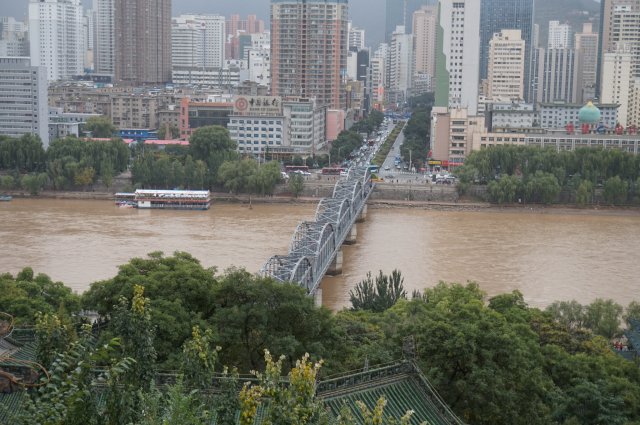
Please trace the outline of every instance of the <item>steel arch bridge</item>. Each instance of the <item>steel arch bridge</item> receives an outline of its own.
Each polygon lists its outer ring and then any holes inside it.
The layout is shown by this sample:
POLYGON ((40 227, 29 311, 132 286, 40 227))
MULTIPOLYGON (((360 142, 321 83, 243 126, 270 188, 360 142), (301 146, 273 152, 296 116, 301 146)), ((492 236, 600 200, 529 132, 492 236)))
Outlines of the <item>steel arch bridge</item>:
POLYGON ((340 179, 336 184, 331 198, 324 198, 320 201, 316 210, 315 221, 304 221, 300 223, 292 237, 287 255, 276 255, 270 258, 260 271, 262 275, 271 277, 282 282, 293 282, 304 288, 310 294, 315 294, 322 279, 335 258, 356 220, 360 216, 373 187, 369 167, 352 167, 345 178, 340 179))

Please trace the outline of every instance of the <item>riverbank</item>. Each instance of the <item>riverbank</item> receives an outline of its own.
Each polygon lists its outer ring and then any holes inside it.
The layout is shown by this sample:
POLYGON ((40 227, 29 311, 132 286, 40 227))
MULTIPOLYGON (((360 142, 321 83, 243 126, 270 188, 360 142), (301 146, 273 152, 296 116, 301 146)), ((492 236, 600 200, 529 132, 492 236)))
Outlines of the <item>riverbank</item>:
MULTIPOLYGON (((448 211, 471 212, 476 211, 506 213, 566 214, 593 215, 593 214, 604 215, 640 216, 640 207, 632 206, 605 206, 601 205, 584 207, 564 204, 542 205, 528 205, 518 204, 498 205, 487 203, 461 200, 457 202, 427 201, 388 199, 369 199, 368 208, 380 209, 401 208, 440 211, 448 211)), ((33 195, 20 191, 11 191, 6 192, 16 198, 37 199, 88 200, 113 201, 114 193, 105 192, 44 191, 37 195, 33 195)), ((288 195, 276 195, 268 197, 251 196, 251 203, 256 204, 317 204, 322 197, 306 196, 295 198, 288 195)), ((249 204, 249 198, 245 195, 236 196, 225 193, 213 192, 212 197, 214 203, 229 204, 249 204)))

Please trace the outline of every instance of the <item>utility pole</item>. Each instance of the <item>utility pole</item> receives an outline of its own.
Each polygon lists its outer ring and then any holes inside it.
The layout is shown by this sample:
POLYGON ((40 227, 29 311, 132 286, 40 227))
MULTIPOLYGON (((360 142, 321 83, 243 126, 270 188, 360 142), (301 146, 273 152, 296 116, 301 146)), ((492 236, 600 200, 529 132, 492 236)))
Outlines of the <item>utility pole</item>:
POLYGON ((410 156, 409 167, 409 171, 411 171, 413 167, 412 166, 412 151, 410 148, 410 156))

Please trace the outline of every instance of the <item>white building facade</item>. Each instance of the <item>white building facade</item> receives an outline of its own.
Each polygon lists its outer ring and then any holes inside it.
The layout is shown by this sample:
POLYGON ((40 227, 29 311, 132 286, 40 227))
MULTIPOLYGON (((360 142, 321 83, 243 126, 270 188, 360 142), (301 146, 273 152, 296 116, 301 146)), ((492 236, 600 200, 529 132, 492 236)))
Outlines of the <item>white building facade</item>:
POLYGON ((29 57, 0 57, 0 103, 0 134, 16 137, 31 133, 39 135, 45 149, 49 146, 47 76, 46 69, 41 66, 31 66, 29 57))
POLYGON ((29 25, 31 62, 33 66, 45 66, 49 81, 64 80, 70 79, 74 76, 83 74, 84 68, 84 59, 83 12, 80 0, 30 0, 29 7, 29 25))
POLYGON ((619 104, 618 115, 618 119, 621 125, 626 126, 628 121, 629 103, 633 99, 632 82, 632 66, 633 58, 631 53, 605 53, 601 78, 603 83, 602 87, 601 96, 602 102, 619 104))
POLYGON ((496 33, 490 42, 489 52, 488 73, 488 86, 487 97, 491 100, 500 100, 504 101, 524 99, 525 46, 525 42, 521 37, 521 30, 503 30, 499 33, 496 33))
POLYGON ((471 117, 477 113, 478 105, 478 88, 480 53, 480 0, 441 0, 439 22, 442 29, 442 52, 437 52, 444 55, 445 67, 448 74, 448 85, 439 80, 446 77, 441 75, 436 76, 438 88, 448 86, 448 107, 453 108, 467 108, 468 113, 471 117))

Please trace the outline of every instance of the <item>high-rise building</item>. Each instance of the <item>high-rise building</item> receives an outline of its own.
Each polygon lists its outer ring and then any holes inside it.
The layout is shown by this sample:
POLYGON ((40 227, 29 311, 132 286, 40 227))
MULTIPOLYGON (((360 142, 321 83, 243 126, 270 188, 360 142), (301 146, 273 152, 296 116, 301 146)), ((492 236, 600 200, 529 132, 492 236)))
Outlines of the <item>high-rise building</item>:
POLYGON ((0 56, 17 57, 22 57, 29 56, 29 46, 28 27, 23 22, 17 21, 12 17, 0 17, 0 56))
POLYGON ((488 70, 488 86, 487 97, 493 101, 499 101, 520 100, 524 99, 525 54, 525 41, 521 38, 521 34, 520 30, 503 30, 499 33, 496 33, 490 42, 488 70))
POLYGON ((549 21, 548 36, 548 49, 569 49, 573 47, 571 41, 571 26, 568 24, 562 24, 558 21, 553 20, 549 21))
POLYGON ((374 53, 370 60, 371 78, 370 85, 371 101, 374 107, 381 110, 385 100, 386 68, 386 62, 388 50, 388 45, 385 43, 381 43, 378 49, 374 53))
POLYGON ((161 84, 171 81, 171 0, 115 0, 114 9, 115 49, 115 81, 120 84, 137 85, 154 85, 161 84))
POLYGON ((633 57, 630 52, 618 52, 616 53, 605 53, 602 76, 603 85, 601 95, 601 101, 604 103, 612 103, 619 104, 618 113, 618 122, 626 127, 629 108, 629 101, 633 99, 631 91, 633 79, 632 76, 632 61, 633 57))
POLYGON ((477 0, 481 3, 480 18, 480 79, 483 80, 487 78, 488 72, 489 50, 489 43, 495 34, 505 29, 516 29, 521 31, 521 37, 525 42, 525 87, 529 88, 531 55, 532 47, 538 47, 534 44, 533 33, 534 0, 477 0))
POLYGON ((478 92, 480 49, 480 2, 476 0, 440 0, 440 9, 436 63, 436 106, 455 108, 467 108, 469 115, 476 115, 478 106, 478 92))
POLYGON ((386 42, 390 41, 391 37, 397 26, 404 26, 407 33, 413 33, 412 22, 412 14, 424 6, 437 4, 438 0, 386 0, 386 9, 385 38, 386 42))
POLYGON ((437 6, 425 6, 413 13, 414 56, 415 66, 414 72, 417 74, 427 74, 432 80, 435 76, 436 38, 437 16, 437 6))
POLYGON ((316 98, 318 104, 336 108, 344 107, 345 94, 343 90, 343 79, 346 75, 348 0, 271 0, 271 58, 272 94, 276 96, 295 96, 305 98, 316 98))
POLYGON ((264 21, 257 19, 256 15, 248 15, 246 20, 240 19, 240 15, 232 15, 226 22, 225 30, 227 42, 225 48, 225 55, 226 59, 242 59, 244 53, 240 46, 240 37, 243 35, 257 34, 264 33, 265 30, 264 21))
POLYGON ((575 103, 574 83, 575 71, 574 73, 575 59, 574 49, 544 49, 540 48, 539 61, 538 89, 537 94, 537 102, 542 103, 561 101, 569 103, 575 103))
POLYGON ((348 37, 348 47, 357 49, 357 50, 365 48, 365 30, 354 26, 353 27, 351 21, 348 24, 349 39, 348 37))
POLYGON ((95 12, 91 9, 86 9, 83 18, 83 34, 84 56, 84 68, 94 70, 94 44, 95 40, 94 36, 95 32, 95 12))
POLYGON ((597 76, 598 80, 596 85, 600 94, 604 86, 601 78, 603 73, 604 57, 604 53, 614 53, 624 46, 620 44, 633 44, 635 39, 636 44, 639 36, 637 16, 640 11, 640 0, 601 0, 600 23, 600 41, 598 55, 598 67, 597 76))
POLYGON ((115 14, 115 0, 94 0, 94 5, 93 9, 95 14, 94 25, 95 29, 94 52, 94 65, 96 73, 112 76, 114 75, 115 37, 114 12, 115 14))
POLYGON ((413 38, 412 34, 406 34, 404 26, 398 26, 392 35, 389 47, 387 66, 387 100, 393 103, 406 101, 408 97, 408 93, 411 88, 411 84, 413 75, 413 38))
POLYGON ((83 74, 84 64, 83 10, 80 0, 30 0, 29 7, 29 30, 31 62, 33 66, 42 66, 46 67, 48 77, 50 81, 70 79, 74 76, 83 74))
POLYGON ((593 32, 591 23, 584 23, 582 33, 576 33, 574 42, 576 58, 576 64, 575 68, 576 72, 575 82, 576 86, 575 90, 576 98, 578 103, 585 103, 590 100, 593 100, 596 96, 596 79, 597 65, 598 43, 598 34, 593 32))
POLYGON ((29 57, 1 57, 0 62, 0 107, 0 134, 16 137, 31 133, 39 136, 45 148, 49 145, 48 123, 49 119, 48 111, 47 76, 46 68, 40 66, 31 66, 29 57))
POLYGON ((181 15, 172 19, 172 67, 201 67, 222 68, 225 60, 224 50, 225 46, 225 17, 217 15, 181 15))

